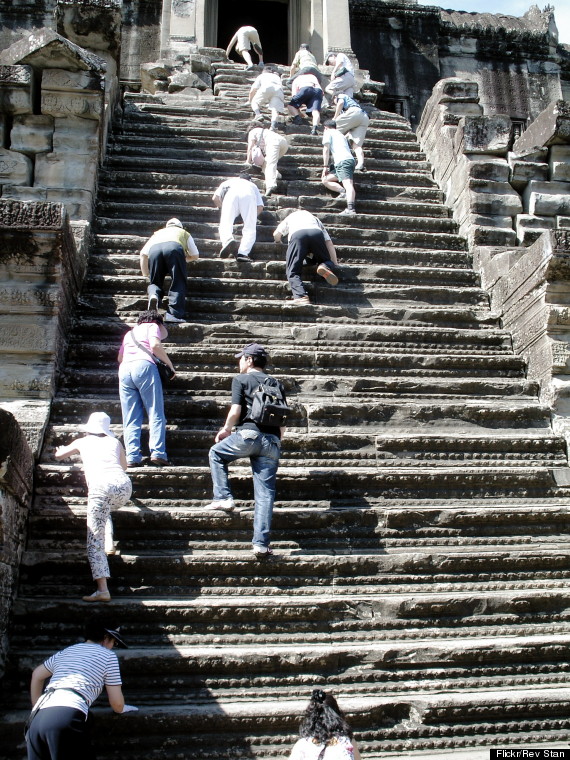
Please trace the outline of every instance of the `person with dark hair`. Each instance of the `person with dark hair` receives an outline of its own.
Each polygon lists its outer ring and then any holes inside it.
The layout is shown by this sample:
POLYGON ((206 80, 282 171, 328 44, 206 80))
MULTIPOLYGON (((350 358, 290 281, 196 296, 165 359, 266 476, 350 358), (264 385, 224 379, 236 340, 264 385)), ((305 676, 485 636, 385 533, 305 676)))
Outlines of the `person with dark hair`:
POLYGON ((346 197, 347 207, 341 214, 355 215, 355 192, 353 178, 356 164, 345 136, 338 131, 336 121, 329 119, 324 122, 324 132, 322 140, 323 148, 323 167, 321 181, 326 188, 336 193, 340 193, 340 197, 346 197), (334 171, 330 172, 330 164, 331 158, 334 165, 334 171))
POLYGON ((88 487, 87 510, 87 555, 93 578, 98 588, 92 595, 82 597, 86 602, 109 602, 111 598, 107 584, 110 574, 106 553, 114 554, 113 533, 111 515, 111 508, 124 506, 130 498, 132 490, 132 484, 125 472, 127 464, 124 448, 111 431, 109 416, 103 412, 94 412, 90 416, 86 424, 81 427, 86 435, 73 441, 69 445, 57 447, 54 456, 58 460, 77 454, 81 456, 86 481, 88 487))
POLYGON ((286 256, 286 274, 293 296, 293 300, 299 304, 311 302, 301 279, 302 264, 309 262, 317 265, 317 273, 333 286, 338 284, 338 278, 334 271, 338 263, 335 247, 324 225, 312 214, 305 210, 296 210, 289 214, 278 226, 272 235, 276 243, 280 243, 283 237, 288 236, 288 246, 286 256))
POLYGON ((252 46, 258 56, 259 60, 259 66, 263 68, 264 64, 263 57, 263 52, 258 32, 253 26, 244 26, 239 28, 232 38, 226 50, 226 55, 228 58, 234 45, 237 53, 246 61, 247 69, 251 69, 254 65, 250 52, 252 46))
POLYGON ((289 145, 284 135, 279 133, 283 128, 277 127, 273 130, 264 129, 257 124, 252 124, 248 130, 248 143, 246 160, 248 164, 260 166, 264 170, 265 194, 267 198, 277 190, 277 181, 280 176, 277 167, 279 159, 284 156, 288 149, 289 145))
POLYGON ((220 253, 221 257, 233 255, 239 261, 250 261, 250 252, 256 240, 257 218, 264 208, 264 202, 258 189, 247 172, 241 172, 238 177, 229 179, 221 183, 212 197, 213 202, 221 211, 218 231, 222 245, 220 253), (241 216, 243 223, 242 238, 239 246, 233 235, 234 222, 237 216, 241 216))
POLYGON ((105 687, 111 708, 117 713, 126 713, 139 709, 125 704, 117 655, 112 651, 114 647, 127 648, 118 627, 105 621, 91 620, 85 627, 85 641, 57 652, 32 672, 30 692, 33 709, 27 724, 26 739, 28 760, 94 760, 90 731, 89 708, 105 687), (48 688, 44 690, 44 683, 50 678, 48 688))
POLYGON ((289 760, 360 760, 360 756, 352 740, 352 731, 332 694, 328 694, 320 689, 314 689, 310 701, 301 720, 299 731, 300 738, 293 747, 289 760))
POLYGON ((342 93, 345 93, 351 97, 353 96, 355 84, 354 67, 353 63, 345 53, 332 51, 328 53, 325 60, 326 65, 332 65, 331 80, 325 91, 332 96, 342 93))
POLYGON ((254 113, 254 119, 258 121, 263 121, 263 116, 260 109, 264 106, 269 107, 271 114, 271 129, 277 128, 279 116, 284 110, 284 94, 282 82, 277 67, 270 64, 265 67, 263 71, 254 81, 251 86, 248 98, 252 109, 254 113))
POLYGON ((301 106, 306 106, 306 112, 312 114, 312 125, 311 134, 316 135, 320 121, 323 93, 319 80, 313 73, 303 71, 296 76, 292 84, 292 97, 287 106, 288 111, 293 117, 293 123, 299 125, 303 125, 303 119, 301 115, 301 106))
MULTIPOLYGON (((270 545, 270 531, 275 494, 276 476, 279 462, 281 439, 285 431, 285 427, 269 426, 256 423, 248 417, 252 407, 254 393, 267 377, 265 370, 268 356, 263 346, 256 342, 246 346, 234 356, 239 359, 239 374, 233 377, 231 406, 224 424, 215 437, 215 445, 210 448, 209 457, 213 486, 213 500, 206 508, 232 511, 235 506, 228 479, 228 464, 239 458, 249 457, 253 475, 255 503, 253 533, 253 552, 259 560, 273 554, 270 545)), ((283 399, 285 395, 282 384, 278 383, 283 399)))
POLYGON ((163 286, 166 275, 171 275, 171 284, 169 292, 169 305, 165 317, 165 322, 181 323, 185 322, 187 282, 187 271, 186 262, 199 259, 199 252, 191 235, 185 231, 181 222, 175 217, 166 222, 165 227, 156 231, 140 251, 140 267, 142 275, 149 278, 148 291, 148 310, 158 310, 163 294, 163 286))
POLYGON ((167 364, 173 373, 175 373, 172 363, 161 343, 169 334, 164 326, 162 317, 155 309, 140 313, 135 327, 126 334, 118 355, 119 367, 119 387, 127 461, 127 467, 137 467, 143 463, 140 442, 144 413, 148 416, 149 432, 150 464, 157 466, 165 466, 169 464, 166 452, 166 423, 162 384, 158 370, 153 358, 155 356, 167 364))

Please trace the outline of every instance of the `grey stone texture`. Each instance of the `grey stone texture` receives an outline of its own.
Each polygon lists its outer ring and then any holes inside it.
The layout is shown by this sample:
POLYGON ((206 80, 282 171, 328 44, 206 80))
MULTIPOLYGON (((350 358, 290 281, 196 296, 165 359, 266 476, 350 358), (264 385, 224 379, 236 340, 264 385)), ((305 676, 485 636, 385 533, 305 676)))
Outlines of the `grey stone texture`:
POLYGON ((29 507, 31 502, 34 465, 34 459, 27 440, 15 418, 10 412, 2 408, 0 403, 0 428, 2 432, 0 436, 0 679, 4 674, 8 649, 8 631, 18 580, 21 558, 25 542, 25 536, 29 507))

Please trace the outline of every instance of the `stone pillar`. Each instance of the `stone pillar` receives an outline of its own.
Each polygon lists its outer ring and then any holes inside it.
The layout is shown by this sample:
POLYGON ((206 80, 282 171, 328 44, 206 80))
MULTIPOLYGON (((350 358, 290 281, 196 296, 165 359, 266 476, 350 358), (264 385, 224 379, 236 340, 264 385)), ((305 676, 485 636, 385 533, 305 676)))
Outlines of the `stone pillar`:
POLYGON ((8 647, 7 632, 13 603, 16 593, 21 556, 25 543, 25 530, 32 492, 34 458, 25 436, 13 415, 0 408, 0 428, 2 432, 0 439, 0 679, 3 675, 8 647))
POLYGON ((348 0, 322 0, 322 35, 324 54, 330 51, 338 51, 348 53, 352 53, 351 43, 349 7, 348 0))
POLYGON ((62 363, 74 305, 81 286, 86 266, 86 244, 81 238, 84 229, 77 223, 77 237, 73 235, 65 210, 61 204, 0 199, 0 235, 3 243, 0 252, 0 311, 3 315, 0 324, 0 404, 11 411, 24 429, 34 452, 39 452, 54 393, 57 373, 62 363))

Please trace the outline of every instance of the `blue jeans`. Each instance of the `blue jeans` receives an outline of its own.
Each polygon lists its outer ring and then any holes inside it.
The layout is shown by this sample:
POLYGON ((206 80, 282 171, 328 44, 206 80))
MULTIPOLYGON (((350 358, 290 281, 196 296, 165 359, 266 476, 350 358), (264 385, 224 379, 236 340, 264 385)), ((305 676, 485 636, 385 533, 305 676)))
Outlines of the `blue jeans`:
POLYGON ((123 422, 124 441, 128 463, 140 463, 142 459, 140 440, 145 409, 148 416, 149 426, 149 444, 151 457, 167 459, 165 446, 166 426, 162 385, 156 365, 152 362, 143 359, 129 362, 122 362, 119 367, 119 391, 123 422))
POLYGON ((227 499, 232 496, 228 480, 228 464, 239 458, 249 457, 253 474, 255 503, 253 545, 269 546, 271 521, 275 496, 276 475, 280 456, 280 440, 277 436, 249 429, 242 429, 211 447, 209 454, 209 459, 215 500, 227 499))

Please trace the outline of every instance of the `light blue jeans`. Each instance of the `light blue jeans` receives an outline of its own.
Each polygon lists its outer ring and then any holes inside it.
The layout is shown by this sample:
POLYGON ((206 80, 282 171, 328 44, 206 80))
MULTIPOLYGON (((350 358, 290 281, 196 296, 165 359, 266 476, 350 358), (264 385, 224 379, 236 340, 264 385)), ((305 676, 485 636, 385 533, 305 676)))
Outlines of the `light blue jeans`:
POLYGON ((253 545, 268 547, 270 543, 270 531, 275 494, 276 476, 280 455, 280 440, 278 436, 259 432, 252 429, 242 429, 211 447, 209 454, 209 459, 212 478, 214 499, 219 500, 232 497, 228 479, 228 464, 239 458, 249 457, 253 474, 255 506, 254 519, 253 545))
POLYGON ((122 362, 119 367, 119 392, 122 412, 124 440, 128 463, 140 463, 142 459, 140 440, 145 409, 148 416, 149 426, 149 445, 151 457, 167 459, 165 446, 166 426, 162 385, 156 365, 152 362, 144 360, 122 362))

